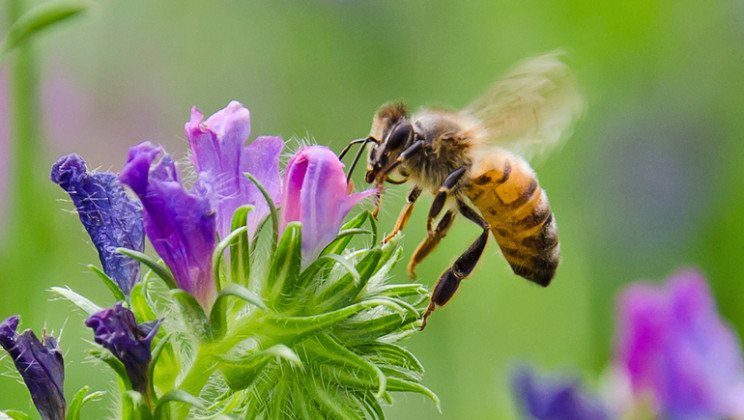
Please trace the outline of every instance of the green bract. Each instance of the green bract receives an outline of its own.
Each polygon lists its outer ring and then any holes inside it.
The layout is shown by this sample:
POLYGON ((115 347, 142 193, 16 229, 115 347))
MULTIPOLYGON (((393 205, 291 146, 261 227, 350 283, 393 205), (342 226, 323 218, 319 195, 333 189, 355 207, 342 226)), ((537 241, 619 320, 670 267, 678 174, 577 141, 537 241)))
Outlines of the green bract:
MULTIPOLYGON (((397 239, 380 246, 375 220, 367 210, 345 224, 339 234, 307 268, 301 269, 301 224, 291 221, 275 246, 276 224, 266 223, 251 242, 245 226, 250 206, 236 210, 230 234, 221 240, 216 248, 213 267, 218 295, 210 313, 206 313, 193 296, 176 288, 168 268, 144 254, 123 250, 125 254, 144 263, 150 270, 133 289, 127 303, 139 322, 164 320, 152 344, 151 399, 133 390, 121 363, 108 352, 97 348, 90 353, 112 367, 120 377, 122 418, 128 419, 243 418, 384 418, 381 403, 392 403, 391 392, 414 392, 428 396, 438 405, 437 395, 421 384, 424 369, 413 354, 395 343, 418 329, 427 291, 420 284, 387 284, 388 273, 402 255, 397 239), (371 244, 360 249, 350 248, 351 242, 371 244)), ((66 288, 54 290, 90 314, 111 302, 94 303, 66 288)), ((122 296, 102 271, 95 270, 119 300, 122 296)))

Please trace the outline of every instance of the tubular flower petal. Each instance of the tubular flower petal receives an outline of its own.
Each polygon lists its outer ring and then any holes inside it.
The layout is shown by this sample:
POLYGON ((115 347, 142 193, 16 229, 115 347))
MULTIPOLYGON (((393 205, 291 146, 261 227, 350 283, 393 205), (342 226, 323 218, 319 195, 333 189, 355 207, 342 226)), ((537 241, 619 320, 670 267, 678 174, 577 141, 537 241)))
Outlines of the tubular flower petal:
POLYGON ((91 316, 86 320, 85 325, 93 329, 95 342, 106 348, 118 359, 122 362, 132 385, 133 389, 145 395, 149 392, 149 379, 148 375, 149 367, 152 358, 151 351, 151 342, 157 332, 161 322, 160 320, 137 325, 134 314, 130 310, 123 307, 121 303, 117 303, 113 308, 105 309, 91 316))
POLYGON ((280 230, 283 231, 289 222, 298 221, 302 222, 302 254, 303 266, 315 260, 325 246, 335 239, 345 216, 360 200, 374 193, 374 189, 348 195, 348 186, 342 164, 336 155, 325 146, 311 146, 303 148, 292 157, 286 169, 282 192, 280 230))
POLYGON ((140 277, 140 263, 115 251, 121 247, 143 252, 144 248, 144 237, 142 208, 139 202, 128 197, 124 188, 115 174, 107 172, 89 173, 84 160, 77 153, 61 157, 52 167, 50 178, 70 195, 78 212, 81 221, 97 249, 104 272, 115 281, 127 296, 140 277))
POLYGON ((606 409, 600 401, 582 392, 579 382, 567 380, 563 381, 549 380, 543 380, 535 377, 530 370, 521 370, 515 375, 513 384, 518 402, 526 418, 538 420, 605 420, 610 418, 606 409))
POLYGON ((218 232, 223 238, 230 233, 233 214, 237 208, 243 205, 251 205, 255 208, 247 215, 248 234, 252 237, 263 219, 269 212, 269 207, 260 191, 243 173, 250 173, 264 186, 276 204, 279 200, 281 180, 279 170, 279 157, 284 144, 280 137, 259 137, 249 145, 243 145, 250 135, 250 112, 237 101, 232 101, 227 107, 213 115, 203 122, 203 115, 196 107, 192 108, 190 121, 185 124, 185 132, 193 152, 191 159, 197 170, 211 186, 210 198, 217 213, 218 232))
POLYGON ((733 331, 719 317, 710 291, 703 277, 695 271, 683 271, 671 277, 663 289, 641 284, 633 284, 622 293, 619 300, 619 322, 616 352, 620 369, 627 375, 635 394, 650 393, 663 417, 675 420, 719 418, 744 418, 744 368, 739 342, 733 331))
POLYGON ((119 177, 122 182, 130 187, 139 196, 144 208, 144 229, 156 251, 170 269, 179 287, 193 295, 208 312, 216 296, 216 291, 212 269, 212 257, 216 244, 216 230, 215 213, 210 206, 208 196, 208 186, 200 179, 193 187, 191 193, 185 190, 179 178, 173 161, 167 154, 152 168, 153 163, 162 152, 162 148, 153 146, 150 142, 145 142, 130 149, 127 161, 119 177))
POLYGON ((30 392, 34 404, 44 420, 64 420, 66 413, 66 404, 63 391, 64 373, 63 358, 56 339, 51 336, 43 336, 40 342, 32 331, 27 329, 20 334, 16 332, 19 321, 19 316, 10 316, 0 323, 0 344, 10 355, 30 392))

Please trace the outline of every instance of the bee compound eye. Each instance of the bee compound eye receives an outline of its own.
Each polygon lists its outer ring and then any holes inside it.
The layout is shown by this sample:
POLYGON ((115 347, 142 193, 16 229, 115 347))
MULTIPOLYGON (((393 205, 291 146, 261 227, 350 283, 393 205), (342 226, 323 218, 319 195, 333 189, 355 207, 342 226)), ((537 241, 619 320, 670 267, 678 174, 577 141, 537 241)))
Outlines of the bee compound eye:
POLYGON ((388 150, 392 150, 397 149, 405 145, 412 134, 413 128, 410 122, 406 121, 399 124, 394 128, 389 137, 387 142, 387 146, 388 150))

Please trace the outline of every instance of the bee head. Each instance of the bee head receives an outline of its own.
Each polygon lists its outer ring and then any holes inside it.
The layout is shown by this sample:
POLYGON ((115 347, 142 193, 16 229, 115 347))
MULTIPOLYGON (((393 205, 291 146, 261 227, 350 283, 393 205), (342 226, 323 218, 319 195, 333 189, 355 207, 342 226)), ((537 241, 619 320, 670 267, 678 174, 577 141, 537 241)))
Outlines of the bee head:
POLYGON ((413 126, 408 119, 408 114, 405 105, 401 103, 385 104, 379 109, 375 115, 370 136, 379 140, 369 149, 368 168, 365 179, 367 183, 373 183, 382 184, 390 173, 396 168, 399 163, 397 159, 403 150, 412 143, 414 136, 413 126))

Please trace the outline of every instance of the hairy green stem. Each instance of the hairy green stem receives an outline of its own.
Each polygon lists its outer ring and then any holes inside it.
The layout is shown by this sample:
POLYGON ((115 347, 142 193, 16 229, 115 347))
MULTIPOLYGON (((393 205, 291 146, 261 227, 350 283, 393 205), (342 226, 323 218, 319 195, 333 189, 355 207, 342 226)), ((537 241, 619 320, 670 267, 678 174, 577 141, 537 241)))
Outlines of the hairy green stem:
MULTIPOLYGON (((213 356, 215 350, 209 345, 201 345, 194 360, 193 364, 178 388, 194 396, 198 397, 202 389, 217 366, 213 356)), ((191 406, 184 404, 180 404, 178 411, 178 418, 187 419, 191 406)))

